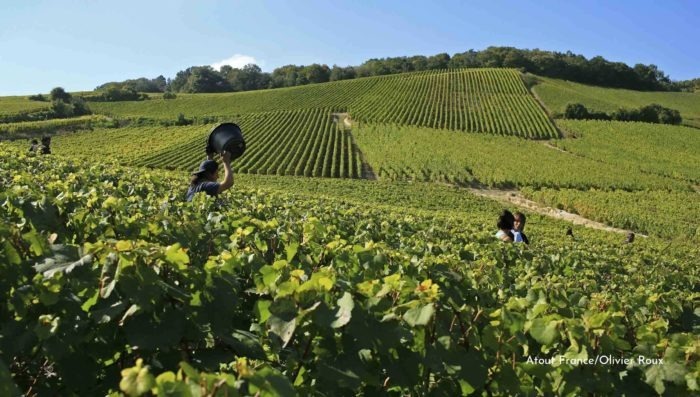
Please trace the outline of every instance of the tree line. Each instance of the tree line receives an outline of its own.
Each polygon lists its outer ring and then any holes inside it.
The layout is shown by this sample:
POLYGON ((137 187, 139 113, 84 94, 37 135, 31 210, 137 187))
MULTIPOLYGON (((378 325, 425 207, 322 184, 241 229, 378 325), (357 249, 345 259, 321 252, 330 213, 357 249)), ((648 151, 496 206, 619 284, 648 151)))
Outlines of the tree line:
POLYGON ((599 112, 589 110, 582 103, 572 103, 567 105, 563 117, 567 119, 584 120, 605 120, 628 121, 635 121, 651 123, 679 125, 683 122, 679 111, 656 104, 651 104, 635 109, 629 109, 621 108, 611 113, 599 112))
POLYGON ((442 53, 431 56, 423 55, 370 59, 358 66, 330 66, 323 64, 299 65, 287 65, 274 69, 271 73, 263 72, 258 65, 249 64, 241 68, 236 68, 226 65, 217 70, 209 66, 193 66, 179 72, 172 80, 159 76, 153 79, 142 78, 103 84, 95 89, 100 92, 123 90, 131 91, 131 98, 120 100, 134 100, 137 92, 205 93, 246 91, 273 88, 288 87, 373 76, 377 76, 438 69, 499 67, 516 68, 529 73, 599 86, 640 90, 673 91, 689 91, 700 90, 700 79, 681 81, 673 81, 655 65, 636 64, 632 67, 622 62, 611 62, 600 56, 588 59, 583 55, 567 52, 521 49, 510 47, 489 47, 482 51, 470 50, 452 55, 442 53))

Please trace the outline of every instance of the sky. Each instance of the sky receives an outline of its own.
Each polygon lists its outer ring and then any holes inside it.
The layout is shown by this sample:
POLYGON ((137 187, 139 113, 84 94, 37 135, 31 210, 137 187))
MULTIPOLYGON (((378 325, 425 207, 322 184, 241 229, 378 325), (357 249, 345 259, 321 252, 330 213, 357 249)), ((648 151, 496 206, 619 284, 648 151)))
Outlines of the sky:
POLYGON ((700 77, 700 1, 595 0, 485 1, 424 1, 312 0, 304 1, 168 0, 112 0, 0 0, 0 95, 22 95, 48 92, 58 85, 69 91, 88 91, 106 82, 162 75, 169 78, 190 66, 231 64, 234 68, 256 62, 265 72, 289 64, 359 65, 367 59, 399 56, 449 54, 498 46, 573 52, 589 57, 600 55, 613 62, 655 64, 675 81, 700 77))

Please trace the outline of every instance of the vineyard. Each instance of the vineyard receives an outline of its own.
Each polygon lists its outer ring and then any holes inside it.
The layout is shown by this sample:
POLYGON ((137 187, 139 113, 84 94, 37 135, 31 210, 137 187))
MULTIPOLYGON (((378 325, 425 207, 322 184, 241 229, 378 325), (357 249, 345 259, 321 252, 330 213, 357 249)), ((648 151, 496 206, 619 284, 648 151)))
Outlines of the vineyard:
MULTIPOLYGON (((248 148, 244 157, 234 163, 235 171, 241 173, 350 178, 359 178, 361 174, 361 161, 351 136, 342 123, 333 119, 331 109, 309 109, 307 110, 268 112, 232 117, 231 121, 238 123, 244 132, 248 148)), ((204 149, 209 131, 214 125, 201 125, 170 127, 155 125, 105 128, 54 137, 55 153, 61 155, 77 155, 93 158, 97 156, 119 160, 122 164, 191 171, 205 158, 204 149)))
POLYGON ((26 96, 21 97, 17 96, 12 97, 0 97, 0 116, 9 115, 20 113, 24 113, 44 109, 48 109, 50 106, 50 102, 34 101, 29 100, 26 96))
MULTIPOLYGON (((330 109, 309 109, 311 110, 285 111, 241 116, 240 125, 244 132, 248 148, 246 154, 235 166, 238 172, 283 175, 356 178, 360 176, 361 164, 350 135, 342 125, 333 120, 330 109)), ((182 145, 173 145, 166 150, 138 160, 134 164, 156 167, 192 169, 203 159, 202 149, 209 132, 202 128, 202 133, 182 145)))
POLYGON ((535 190, 526 188, 522 190, 526 197, 554 208, 559 208, 582 215, 587 218, 597 220, 613 226, 670 239, 676 239, 700 241, 700 228, 695 216, 691 215, 700 213, 700 199, 697 192, 679 192, 657 191, 631 192, 617 191, 613 192, 593 191, 584 191, 569 189, 545 189, 535 190))
POLYGON ((695 127, 700 128, 700 94, 696 93, 670 92, 647 92, 591 86, 572 82, 548 78, 538 77, 542 82, 534 86, 533 90, 552 112, 563 113, 568 103, 581 103, 591 110, 611 113, 621 108, 637 108, 654 103, 680 111, 684 124, 695 127))
POLYGON ((481 132, 535 138, 557 137, 557 131, 521 81, 519 72, 507 69, 458 69, 456 70, 432 71, 366 78, 280 89, 228 94, 183 94, 172 100, 156 99, 138 102, 90 103, 91 108, 96 112, 120 118, 134 118, 143 117, 164 120, 173 120, 180 114, 190 117, 230 117, 250 113, 320 108, 344 109, 357 121, 413 125, 473 132, 481 132))
POLYGON ((107 117, 96 115, 91 115, 72 118, 60 119, 54 119, 42 121, 6 123, 0 123, 0 138, 5 139, 9 139, 36 138, 43 134, 54 134, 59 131, 66 131, 86 129, 90 130, 108 125, 112 125, 113 121, 107 117))
POLYGON ((551 144, 573 154, 594 160, 618 165, 648 173, 684 180, 696 184, 700 183, 700 167, 688 165, 700 164, 700 132, 694 128, 631 122, 582 121, 571 120, 560 120, 556 123, 565 131, 577 139, 552 140, 551 144))
MULTIPOLYGON (((585 241, 561 239, 562 222, 544 221, 538 227, 538 239, 529 247, 499 244, 492 238, 493 204, 461 196, 464 213, 424 210, 407 215, 405 209, 373 205, 380 197, 355 202, 313 195, 310 181, 307 196, 253 185, 238 187, 217 202, 202 194, 189 204, 172 194, 183 186, 180 173, 122 167, 107 159, 90 162, 65 156, 28 156, 6 145, 0 145, 0 237, 0 301, 0 387, 4 394, 103 395, 118 392, 133 396, 148 394, 213 395, 526 395, 651 394, 686 395, 698 392, 700 342, 697 338, 698 250, 694 244, 674 244, 652 238, 626 246, 605 232, 585 231, 585 241), (602 356, 632 359, 627 363, 596 366, 575 363, 602 356), (560 361, 559 365, 541 365, 527 361, 533 357, 560 361)), ((369 181, 328 181, 326 191, 369 185, 369 181)), ((406 185, 407 196, 418 193, 406 185)))
MULTIPOLYGON (((382 76, 279 89, 225 94, 180 94, 166 101, 160 94, 139 102, 90 102, 94 116, 0 125, 0 148, 0 395, 13 395, 351 396, 536 395, 691 395, 700 393, 700 308, 697 215, 700 211, 700 136, 696 128, 635 123, 559 120, 555 127, 514 69, 455 69, 382 76), (622 244, 623 235, 595 230, 528 212, 529 245, 500 243, 494 238, 496 217, 504 204, 472 195, 466 188, 512 189, 542 205, 643 234, 632 244, 622 244), (246 154, 232 162, 236 186, 215 199, 202 194, 189 203, 183 200, 190 174, 205 157, 204 148, 210 129, 222 120, 240 124, 247 144, 246 154), (52 156, 29 154, 26 138, 52 134, 52 156), (623 360, 607 366, 581 363, 602 356, 623 360)), ((603 111, 657 103, 680 110, 689 126, 700 121, 698 94, 654 93, 599 88, 544 78, 533 89, 554 114, 573 101, 603 111)), ((0 116, 18 114, 50 105, 18 97, 0 98, 0 116)))
POLYGON ((540 142, 516 138, 479 134, 462 134, 449 131, 401 126, 366 125, 353 130, 353 134, 360 149, 379 177, 388 180, 411 180, 447 182, 459 184, 476 184, 507 188, 528 186, 536 188, 543 187, 584 189, 595 188, 607 190, 621 189, 633 191, 651 189, 688 191, 693 190, 688 182, 640 171, 635 163, 626 164, 613 162, 607 163, 595 158, 581 157, 559 151, 540 142))

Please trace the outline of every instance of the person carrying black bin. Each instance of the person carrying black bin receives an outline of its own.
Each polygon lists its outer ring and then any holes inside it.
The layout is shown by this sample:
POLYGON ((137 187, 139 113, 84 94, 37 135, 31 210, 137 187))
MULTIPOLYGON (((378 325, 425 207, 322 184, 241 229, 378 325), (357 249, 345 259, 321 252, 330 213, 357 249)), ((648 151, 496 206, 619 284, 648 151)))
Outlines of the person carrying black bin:
POLYGON ((198 170, 193 173, 186 196, 186 201, 191 201, 196 193, 200 192, 204 192, 209 195, 215 197, 219 194, 229 189, 233 186, 233 172, 231 166, 231 153, 224 151, 221 153, 221 157, 224 169, 224 180, 218 183, 219 173, 219 167, 217 163, 214 159, 214 152, 208 145, 206 149, 207 155, 207 159, 202 162, 198 170))

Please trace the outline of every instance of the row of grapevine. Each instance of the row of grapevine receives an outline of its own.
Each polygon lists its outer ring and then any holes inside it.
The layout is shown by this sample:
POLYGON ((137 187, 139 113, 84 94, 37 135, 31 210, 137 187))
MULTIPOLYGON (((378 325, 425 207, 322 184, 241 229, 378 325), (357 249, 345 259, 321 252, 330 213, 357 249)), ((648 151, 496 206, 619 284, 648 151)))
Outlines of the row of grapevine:
POLYGON ((512 69, 457 69, 453 70, 438 70, 358 79, 280 89, 228 94, 202 94, 182 95, 174 100, 153 99, 141 102, 95 103, 94 108, 100 112, 120 117, 145 117, 173 119, 181 113, 187 116, 216 117, 271 111, 279 111, 331 107, 347 109, 354 119, 361 122, 390 123, 474 132, 482 132, 531 138, 557 137, 557 131, 520 79, 520 73, 512 69))
MULTIPOLYGON (((236 172, 267 174, 323 177, 359 178, 361 166, 359 155, 350 135, 342 126, 332 120, 330 109, 318 109, 272 112, 242 116, 238 122, 243 130, 247 145, 246 155, 233 163, 236 172)), ((156 153, 144 155, 132 163, 136 165, 162 168, 191 170, 204 158, 204 148, 208 130, 200 126, 200 131, 192 136, 187 141, 166 148, 156 153)))

